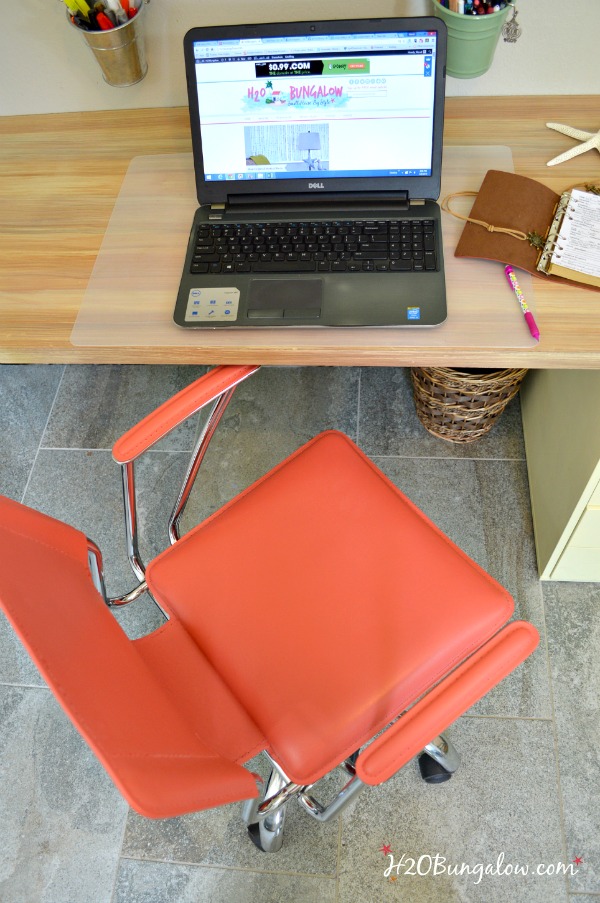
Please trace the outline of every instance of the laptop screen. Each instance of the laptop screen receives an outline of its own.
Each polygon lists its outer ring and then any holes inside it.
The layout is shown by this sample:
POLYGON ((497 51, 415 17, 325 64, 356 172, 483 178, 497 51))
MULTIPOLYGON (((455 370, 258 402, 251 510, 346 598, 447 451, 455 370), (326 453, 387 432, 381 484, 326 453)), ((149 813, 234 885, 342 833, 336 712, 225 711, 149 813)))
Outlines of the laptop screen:
MULTIPOLYGON (((286 25, 257 27, 254 33, 229 36, 226 28, 195 29, 185 37, 192 130, 202 169, 198 183, 209 189, 216 183, 235 183, 235 190, 277 189, 285 179, 292 187, 313 178, 333 190, 345 180, 375 180, 420 179, 431 177, 441 162, 441 136, 437 141, 439 161, 435 162, 436 100, 439 96, 440 35, 437 26, 429 29, 430 20, 410 20, 412 28, 401 29, 404 19, 389 20, 385 31, 380 23, 364 21, 365 30, 340 31, 339 21, 331 32, 311 34, 308 23, 293 23, 293 30, 306 29, 306 33, 285 33, 286 25), (259 33, 272 29, 282 34, 259 33)), ((322 27, 333 23, 315 23, 322 27)))

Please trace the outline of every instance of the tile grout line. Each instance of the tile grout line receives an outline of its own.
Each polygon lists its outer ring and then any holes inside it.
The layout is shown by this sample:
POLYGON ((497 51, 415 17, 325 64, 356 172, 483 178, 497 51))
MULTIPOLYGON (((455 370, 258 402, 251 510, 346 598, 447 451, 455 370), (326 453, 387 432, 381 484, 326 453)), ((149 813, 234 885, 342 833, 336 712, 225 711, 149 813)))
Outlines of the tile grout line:
POLYGON ((479 462, 526 462, 526 457, 474 457, 447 455, 430 455, 408 454, 383 454, 366 452, 371 458, 392 459, 413 459, 435 461, 458 461, 478 463, 479 462))
POLYGON ((520 721, 535 722, 539 722, 543 723, 548 722, 553 723, 553 716, 544 717, 540 716, 532 716, 503 714, 469 714, 466 711, 460 718, 470 718, 496 720, 520 721))
POLYGON ((41 690, 51 692, 50 689, 47 685, 39 684, 18 683, 11 681, 0 681, 0 686, 17 689, 32 690, 41 690))
MULTIPOLYGON (((231 865, 209 862, 196 862, 188 860, 167 859, 157 859, 149 857, 142 857, 131 855, 124 855, 120 857, 123 861, 143 864, 148 863, 156 865, 166 865, 189 868, 263 875, 282 876, 296 878, 308 878, 316 880, 336 880, 336 875, 320 872, 310 873, 287 869, 271 869, 237 865, 231 865)), ((277 856, 273 853, 265 855, 277 856)))
POLYGON ((32 476, 40 451, 43 447, 43 442, 54 407, 65 375, 67 365, 65 363, 51 404, 49 410, 33 461, 31 465, 28 477, 20 499, 21 503, 24 504, 24 500, 30 484, 32 476))
MULTIPOLYGON (((563 852, 566 862, 568 857, 567 844, 567 834, 564 809, 564 801, 562 787, 556 715, 554 687, 549 647, 549 634, 546 615, 546 603, 542 584, 540 580, 540 589, 542 605, 542 613, 545 633, 544 642, 545 649, 552 720, 553 740, 557 786, 557 796, 558 810, 563 846, 563 852)), ((568 875, 565 875, 565 884, 567 895, 570 894, 568 875)))
MULTIPOLYGON (((105 452, 112 453, 112 446, 108 447, 100 447, 60 446, 40 446, 40 451, 60 451, 69 452, 73 451, 80 452, 105 452)), ((194 450, 191 448, 178 448, 156 449, 150 448, 143 454, 169 454, 176 453, 189 455, 194 450)))
POLYGON ((337 838, 336 861, 335 889, 334 896, 334 903, 341 903, 340 893, 341 861, 342 856, 343 834, 344 817, 342 812, 338 819, 338 833, 337 838))
POLYGON ((129 816, 129 807, 124 816, 121 838, 118 848, 117 854, 115 858, 114 872, 114 876, 112 890, 110 896, 109 903, 114 903, 116 897, 120 866, 122 859, 127 858, 122 855, 126 835, 127 823, 129 816))

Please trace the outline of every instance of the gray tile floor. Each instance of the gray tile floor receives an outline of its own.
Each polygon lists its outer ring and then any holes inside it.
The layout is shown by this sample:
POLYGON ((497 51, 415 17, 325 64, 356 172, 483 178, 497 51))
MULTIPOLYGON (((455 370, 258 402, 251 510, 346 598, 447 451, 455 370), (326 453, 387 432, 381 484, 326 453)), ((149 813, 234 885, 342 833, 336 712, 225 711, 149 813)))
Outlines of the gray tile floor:
MULTIPOLYGON (((206 515, 315 433, 328 426, 345 430, 420 507, 515 596, 518 615, 530 619, 543 635, 539 649, 521 668, 458 721, 450 731, 464 762, 450 783, 438 787, 423 785, 412 763, 382 788, 367 791, 339 821, 320 827, 298 809, 291 809, 283 851, 269 857, 257 851, 244 836, 237 805, 163 822, 148 821, 131 812, 61 712, 4 621, 0 626, 0 903, 255 903, 318 903, 384 903, 390 901, 461 903, 555 903, 600 901, 600 774, 597 736, 600 726, 600 585, 540 583, 537 579, 519 407, 515 401, 492 432, 477 444, 459 447, 435 439, 423 430, 414 414, 407 371, 395 369, 323 368, 265 368, 239 389, 210 451, 188 520, 206 515), (393 860, 381 851, 384 844, 391 846, 393 860)), ((202 367, 116 366, 5 366, 0 366, 0 492, 59 517, 86 531, 105 552, 110 593, 131 584, 122 548, 119 475, 110 455, 111 444, 129 425, 204 371, 202 367)), ((197 423, 170 436, 148 456, 140 472, 144 550, 148 556, 162 545, 156 521, 184 468, 197 423)), ((153 605, 142 602, 121 616, 125 630, 136 636, 157 624, 153 605)))

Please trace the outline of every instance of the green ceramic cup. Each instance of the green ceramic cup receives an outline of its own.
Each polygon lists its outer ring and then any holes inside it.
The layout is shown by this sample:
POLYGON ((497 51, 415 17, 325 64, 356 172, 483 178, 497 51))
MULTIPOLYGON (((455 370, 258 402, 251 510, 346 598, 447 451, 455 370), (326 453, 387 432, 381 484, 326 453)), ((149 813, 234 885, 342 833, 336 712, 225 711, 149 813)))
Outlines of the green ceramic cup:
POLYGON ((473 78, 482 75, 490 68, 503 24, 506 20, 510 7, 508 6, 497 12, 479 16, 458 14, 443 6, 436 0, 431 0, 434 14, 445 22, 448 31, 447 74, 457 78, 473 78))

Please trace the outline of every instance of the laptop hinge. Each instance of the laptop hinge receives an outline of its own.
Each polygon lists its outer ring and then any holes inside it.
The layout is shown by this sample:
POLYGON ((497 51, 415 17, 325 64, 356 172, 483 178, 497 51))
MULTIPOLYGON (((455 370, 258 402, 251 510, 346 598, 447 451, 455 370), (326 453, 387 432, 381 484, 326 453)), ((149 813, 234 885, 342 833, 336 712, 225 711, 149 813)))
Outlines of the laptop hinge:
POLYGON ((313 191, 301 193, 233 195, 228 196, 228 209, 251 206, 255 208, 265 207, 274 208, 284 206, 289 209, 290 205, 298 207, 332 203, 341 204, 364 205, 370 207, 389 204, 401 209, 408 209, 410 203, 407 191, 389 192, 337 192, 313 191))

